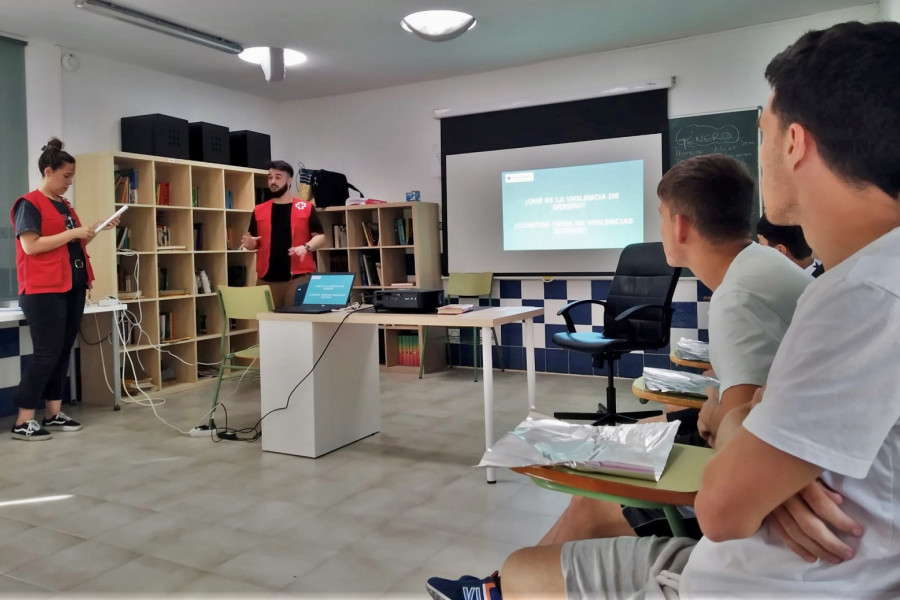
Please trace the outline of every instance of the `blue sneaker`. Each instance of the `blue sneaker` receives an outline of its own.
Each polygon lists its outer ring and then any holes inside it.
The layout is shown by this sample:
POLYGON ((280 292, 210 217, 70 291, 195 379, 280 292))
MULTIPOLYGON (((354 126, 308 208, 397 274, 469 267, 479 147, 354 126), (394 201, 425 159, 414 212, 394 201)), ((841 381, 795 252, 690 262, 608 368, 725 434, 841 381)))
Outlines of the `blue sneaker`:
POLYGON ((483 579, 474 576, 466 575, 456 580, 446 579, 435 577, 429 578, 426 583, 426 589, 434 600, 501 600, 500 580, 499 572, 495 571, 492 575, 483 579))

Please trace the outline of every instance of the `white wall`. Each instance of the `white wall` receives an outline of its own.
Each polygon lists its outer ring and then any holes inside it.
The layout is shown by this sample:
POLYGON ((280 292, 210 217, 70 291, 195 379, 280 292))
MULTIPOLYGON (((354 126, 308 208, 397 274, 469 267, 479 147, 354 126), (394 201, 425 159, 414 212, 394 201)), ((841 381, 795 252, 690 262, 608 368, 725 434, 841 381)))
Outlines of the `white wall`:
POLYGON ((59 47, 46 43, 30 41, 25 48, 26 112, 28 147, 28 167, 29 189, 35 189, 42 178, 37 167, 37 163, 41 147, 52 137, 59 137, 65 142, 62 112, 62 84, 59 47))
POLYGON ((880 0, 880 13, 883 20, 900 21, 900 0, 880 0))
POLYGON ((294 128, 293 143, 288 154, 312 168, 325 168, 346 173, 349 180, 371 197, 392 201, 403 201, 405 190, 421 189, 423 201, 441 202, 440 178, 433 173, 433 155, 440 144, 440 124, 433 117, 433 110, 496 103, 500 106, 522 98, 553 102, 557 93, 564 96, 600 83, 607 85, 675 75, 678 83, 670 92, 670 117, 764 105, 770 90, 762 74, 769 60, 806 31, 848 20, 878 20, 878 7, 869 6, 631 49, 592 54, 494 72, 347 95, 282 103, 280 111, 294 128))
MULTIPOLYGON (((29 165, 36 162, 42 145, 53 135, 60 137, 72 154, 101 151, 120 150, 120 117, 160 113, 186 119, 190 122, 204 121, 225 126, 232 130, 248 129, 272 135, 273 157, 281 156, 290 140, 288 136, 276 134, 282 129, 278 122, 279 106, 275 101, 166 74, 83 53, 76 53, 81 65, 73 72, 63 71, 60 60, 61 52, 59 46, 31 40, 26 48, 26 92, 28 117, 29 165)), ((32 189, 40 180, 35 167, 29 170, 32 189)))

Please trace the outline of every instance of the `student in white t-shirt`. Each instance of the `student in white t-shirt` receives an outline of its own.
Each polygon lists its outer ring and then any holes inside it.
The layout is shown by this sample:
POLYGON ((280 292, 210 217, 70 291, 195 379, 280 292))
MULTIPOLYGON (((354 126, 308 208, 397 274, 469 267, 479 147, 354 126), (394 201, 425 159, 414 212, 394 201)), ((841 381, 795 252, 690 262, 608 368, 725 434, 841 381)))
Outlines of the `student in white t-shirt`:
POLYGON ((503 597, 585 597, 619 596, 700 598, 745 597, 900 597, 900 424, 900 389, 895 382, 900 365, 900 137, 894 134, 900 118, 900 22, 850 23, 807 33, 770 63, 765 73, 774 90, 760 120, 763 200, 772 223, 800 226, 827 270, 805 290, 771 368, 762 400, 730 411, 719 425, 715 457, 707 464, 695 507, 705 538, 696 544, 681 538, 616 538, 576 542, 560 547, 535 547, 514 553, 503 568, 503 597), (794 544, 808 553, 805 561, 778 534, 787 515, 806 509, 806 517, 791 534, 794 544), (802 493, 819 479, 832 489, 831 502, 812 502, 802 493), (804 545, 824 531, 838 540, 824 549, 804 545))

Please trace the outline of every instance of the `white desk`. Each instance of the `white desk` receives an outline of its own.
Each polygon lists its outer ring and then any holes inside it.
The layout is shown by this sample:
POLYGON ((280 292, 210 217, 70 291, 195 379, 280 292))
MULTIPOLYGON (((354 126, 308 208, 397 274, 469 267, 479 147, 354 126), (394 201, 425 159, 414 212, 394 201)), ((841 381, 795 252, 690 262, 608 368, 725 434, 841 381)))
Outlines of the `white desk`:
MULTIPOLYGON (((123 304, 105 305, 104 306, 92 305, 86 305, 84 312, 85 315, 91 314, 110 313, 112 320, 112 327, 111 331, 115 333, 117 330, 117 312, 124 310, 127 306, 123 304)), ((120 410, 121 395, 119 355, 118 348, 112 352, 114 380, 113 386, 114 390, 114 410, 120 410)), ((0 323, 25 320, 24 313, 19 309, 0 308, 0 323)), ((75 385, 73 383, 71 390, 74 397, 75 385)), ((70 361, 70 373, 74 371, 70 361)), ((117 334, 114 339, 118 340, 117 334)))
MULTIPOLYGON (((283 406, 291 395, 289 408, 270 415, 263 423, 262 450, 314 458, 378 432, 380 428, 378 344, 378 326, 425 326, 459 328, 482 328, 482 340, 491 340, 491 328, 508 323, 523 321, 523 340, 526 351, 527 406, 523 406, 523 417, 536 408, 533 319, 543 315, 545 309, 538 307, 492 307, 457 315, 379 313, 370 309, 347 314, 343 312, 318 314, 280 313, 267 312, 258 314, 259 324, 261 383, 261 415, 283 406), (294 391, 294 387, 320 357, 320 361, 307 380, 294 391), (325 353, 326 346, 340 324, 340 329, 325 353)), ((486 449, 494 444, 493 385, 493 351, 490 343, 483 343, 483 383, 486 449)), ((495 482, 495 469, 488 468, 487 482, 495 482)))

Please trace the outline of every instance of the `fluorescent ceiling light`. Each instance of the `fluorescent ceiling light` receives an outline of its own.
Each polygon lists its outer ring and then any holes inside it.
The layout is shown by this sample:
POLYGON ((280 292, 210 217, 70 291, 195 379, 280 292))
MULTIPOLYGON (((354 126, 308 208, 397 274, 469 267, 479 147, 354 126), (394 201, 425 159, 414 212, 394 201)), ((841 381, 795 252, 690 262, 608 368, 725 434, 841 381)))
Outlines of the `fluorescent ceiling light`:
MULTIPOLYGON (((260 65, 264 63, 264 61, 269 60, 270 52, 270 47, 253 47, 244 49, 239 55, 239 58, 247 62, 260 65)), ((308 57, 303 53, 292 49, 283 49, 284 66, 293 66, 305 63, 308 57)))
POLYGON ((266 47, 253 47, 243 51, 239 56, 243 61, 261 65, 267 82, 277 82, 285 79, 285 66, 292 66, 304 63, 307 59, 306 55, 296 50, 266 47))
POLYGON ((401 27, 406 31, 412 33, 428 41, 444 41, 456 38, 476 26, 476 18, 463 12, 448 10, 428 10, 410 14, 401 20, 401 27))
POLYGON ((97 14, 125 22, 144 28, 231 54, 240 54, 244 48, 238 43, 175 23, 161 18, 104 0, 75 0, 75 6, 97 14))

